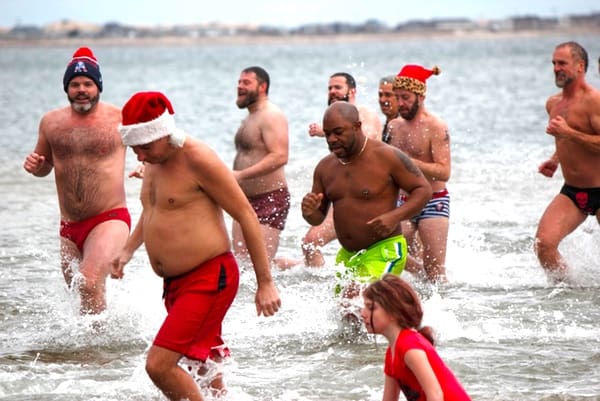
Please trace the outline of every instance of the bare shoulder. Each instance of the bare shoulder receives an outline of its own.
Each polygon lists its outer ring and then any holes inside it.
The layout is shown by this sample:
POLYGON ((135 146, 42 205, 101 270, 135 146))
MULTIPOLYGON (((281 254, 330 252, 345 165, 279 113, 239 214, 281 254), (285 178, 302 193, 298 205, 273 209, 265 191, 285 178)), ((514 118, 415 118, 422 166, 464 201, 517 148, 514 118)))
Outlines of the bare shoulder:
POLYGON ((561 94, 560 92, 553 95, 549 96, 547 100, 546 101, 546 109, 549 115, 555 104, 556 104, 560 101, 562 97, 562 92, 561 94))
POLYGON ((195 164, 206 164, 213 163, 214 161, 219 159, 215 151, 211 148, 205 143, 197 139, 187 136, 184 145, 184 153, 187 159, 191 162, 195 164))
POLYGON ((357 109, 359 113, 360 118, 363 119, 370 119, 374 117, 377 117, 376 111, 367 106, 363 105, 356 105, 357 109))
POLYGON ((388 123, 388 129, 392 132, 399 130, 403 127, 407 125, 407 121, 403 118, 399 116, 398 117, 392 120, 388 123))
POLYGON ((118 121, 121 121, 121 109, 118 107, 112 104, 101 102, 99 103, 98 104, 98 109, 99 113, 105 116, 118 119, 118 121))
POLYGON ((445 121, 438 116, 434 114, 430 113, 429 116, 429 125, 430 131, 436 136, 441 137, 444 139, 449 139, 448 125, 445 121))
POLYGON ((397 167, 401 167, 403 169, 419 175, 421 174, 419 169, 414 164, 409 156, 398 147, 381 142, 373 142, 373 159, 377 161, 378 164, 390 166, 393 169, 397 169, 397 167))
POLYGON ((588 102, 590 106, 594 108, 593 112, 600 113, 600 90, 597 89, 590 85, 587 85, 584 94, 585 99, 587 104, 588 102))
POLYGON ((333 172, 337 169, 340 164, 336 157, 331 153, 325 156, 319 161, 315 167, 315 174, 320 174, 328 172, 333 172))
POLYGON ((269 120, 274 119, 280 120, 287 121, 287 118, 284 113, 280 107, 271 102, 267 102, 267 106, 264 110, 264 118, 269 120))

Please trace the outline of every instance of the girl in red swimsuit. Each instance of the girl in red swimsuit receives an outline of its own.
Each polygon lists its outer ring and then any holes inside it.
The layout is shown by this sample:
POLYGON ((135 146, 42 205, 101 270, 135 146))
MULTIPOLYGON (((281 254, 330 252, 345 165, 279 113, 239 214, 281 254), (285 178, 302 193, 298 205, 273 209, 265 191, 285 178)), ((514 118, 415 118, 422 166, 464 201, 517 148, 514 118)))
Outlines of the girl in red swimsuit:
POLYGON ((385 377, 383 401, 398 401, 401 390, 408 401, 471 401, 469 396, 451 371, 442 360, 434 348, 433 330, 430 326, 421 327, 423 313, 419 298, 408 283, 396 275, 386 274, 382 278, 370 284, 363 293, 364 303, 361 316, 369 333, 382 334, 387 338, 389 345, 386 352, 384 369, 385 377))

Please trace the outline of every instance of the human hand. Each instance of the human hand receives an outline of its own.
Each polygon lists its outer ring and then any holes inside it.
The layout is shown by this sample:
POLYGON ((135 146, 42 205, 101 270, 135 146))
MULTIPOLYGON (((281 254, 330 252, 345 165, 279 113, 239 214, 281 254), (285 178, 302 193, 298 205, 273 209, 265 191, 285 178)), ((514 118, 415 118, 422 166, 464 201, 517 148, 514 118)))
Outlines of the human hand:
POLYGON ((308 132, 311 137, 317 136, 322 137, 324 136, 324 133, 320 124, 314 123, 310 123, 309 126, 308 132))
POLYGON ((138 178, 143 179, 144 175, 145 166, 144 163, 139 163, 134 170, 129 173, 128 177, 131 178, 138 178))
POLYGON ((307 193, 302 200, 301 204, 302 216, 309 216, 318 210, 321 204, 323 197, 322 193, 317 194, 313 193, 307 193))
POLYGON ((281 301, 277 290, 273 282, 269 284, 260 284, 256 292, 255 300, 257 315, 260 316, 261 314, 266 317, 272 316, 278 311, 281 306, 281 301))
POLYGON ((27 156, 24 163, 24 169, 31 174, 37 173, 42 167, 45 162, 45 156, 33 152, 27 156))
POLYGON ((387 214, 382 214, 370 220, 366 223, 367 226, 375 236, 375 238, 386 238, 390 236, 398 226, 398 222, 387 214))
POLYGON ((566 133, 569 127, 566 121, 563 117, 559 115, 560 116, 556 116, 550 120, 548 125, 546 129, 546 132, 551 135, 557 137, 562 137, 566 136, 566 133))
POLYGON ((132 254, 124 250, 119 256, 112 260, 111 271, 110 277, 114 279, 122 279, 124 275, 124 268, 126 264, 131 260, 132 254))
POLYGON ((547 177, 551 178, 554 174, 556 171, 558 167, 558 163, 551 159, 542 163, 538 168, 538 172, 547 177))

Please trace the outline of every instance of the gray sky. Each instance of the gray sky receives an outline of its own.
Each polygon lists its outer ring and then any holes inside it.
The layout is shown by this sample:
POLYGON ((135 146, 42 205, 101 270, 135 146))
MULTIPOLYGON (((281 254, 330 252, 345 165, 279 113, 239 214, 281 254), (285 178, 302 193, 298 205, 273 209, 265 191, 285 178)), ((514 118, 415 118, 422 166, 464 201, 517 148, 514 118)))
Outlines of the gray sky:
POLYGON ((286 27, 293 27, 310 23, 339 22, 361 23, 368 19, 377 19, 391 26, 414 19, 426 19, 453 17, 465 17, 471 19, 499 19, 511 16, 533 15, 558 17, 571 14, 585 14, 600 11, 600 2, 596 0, 419 0, 415 1, 397 0, 220 0, 213 1, 191 0, 99 0, 93 1, 71 0, 0 0, 0 27, 11 27, 19 24, 41 26, 65 19, 75 21, 102 24, 109 22, 137 25, 168 25, 213 22, 236 23, 248 23, 286 27))

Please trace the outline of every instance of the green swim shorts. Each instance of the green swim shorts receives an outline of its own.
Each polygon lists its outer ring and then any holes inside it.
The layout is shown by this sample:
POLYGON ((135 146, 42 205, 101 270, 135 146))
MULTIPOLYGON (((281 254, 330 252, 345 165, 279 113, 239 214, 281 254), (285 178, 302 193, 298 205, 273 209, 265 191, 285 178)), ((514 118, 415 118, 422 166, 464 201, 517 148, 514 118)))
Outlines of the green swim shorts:
MULTIPOLYGON (((356 280, 365 283, 371 282, 382 277, 386 273, 391 273, 400 275, 405 267, 408 253, 406 240, 403 235, 398 235, 380 241, 367 248, 354 252, 341 248, 337 254, 336 259, 336 264, 343 264, 345 267, 344 271, 338 272, 337 277, 343 280, 356 280)), ((339 293, 337 285, 335 293, 339 293)))

